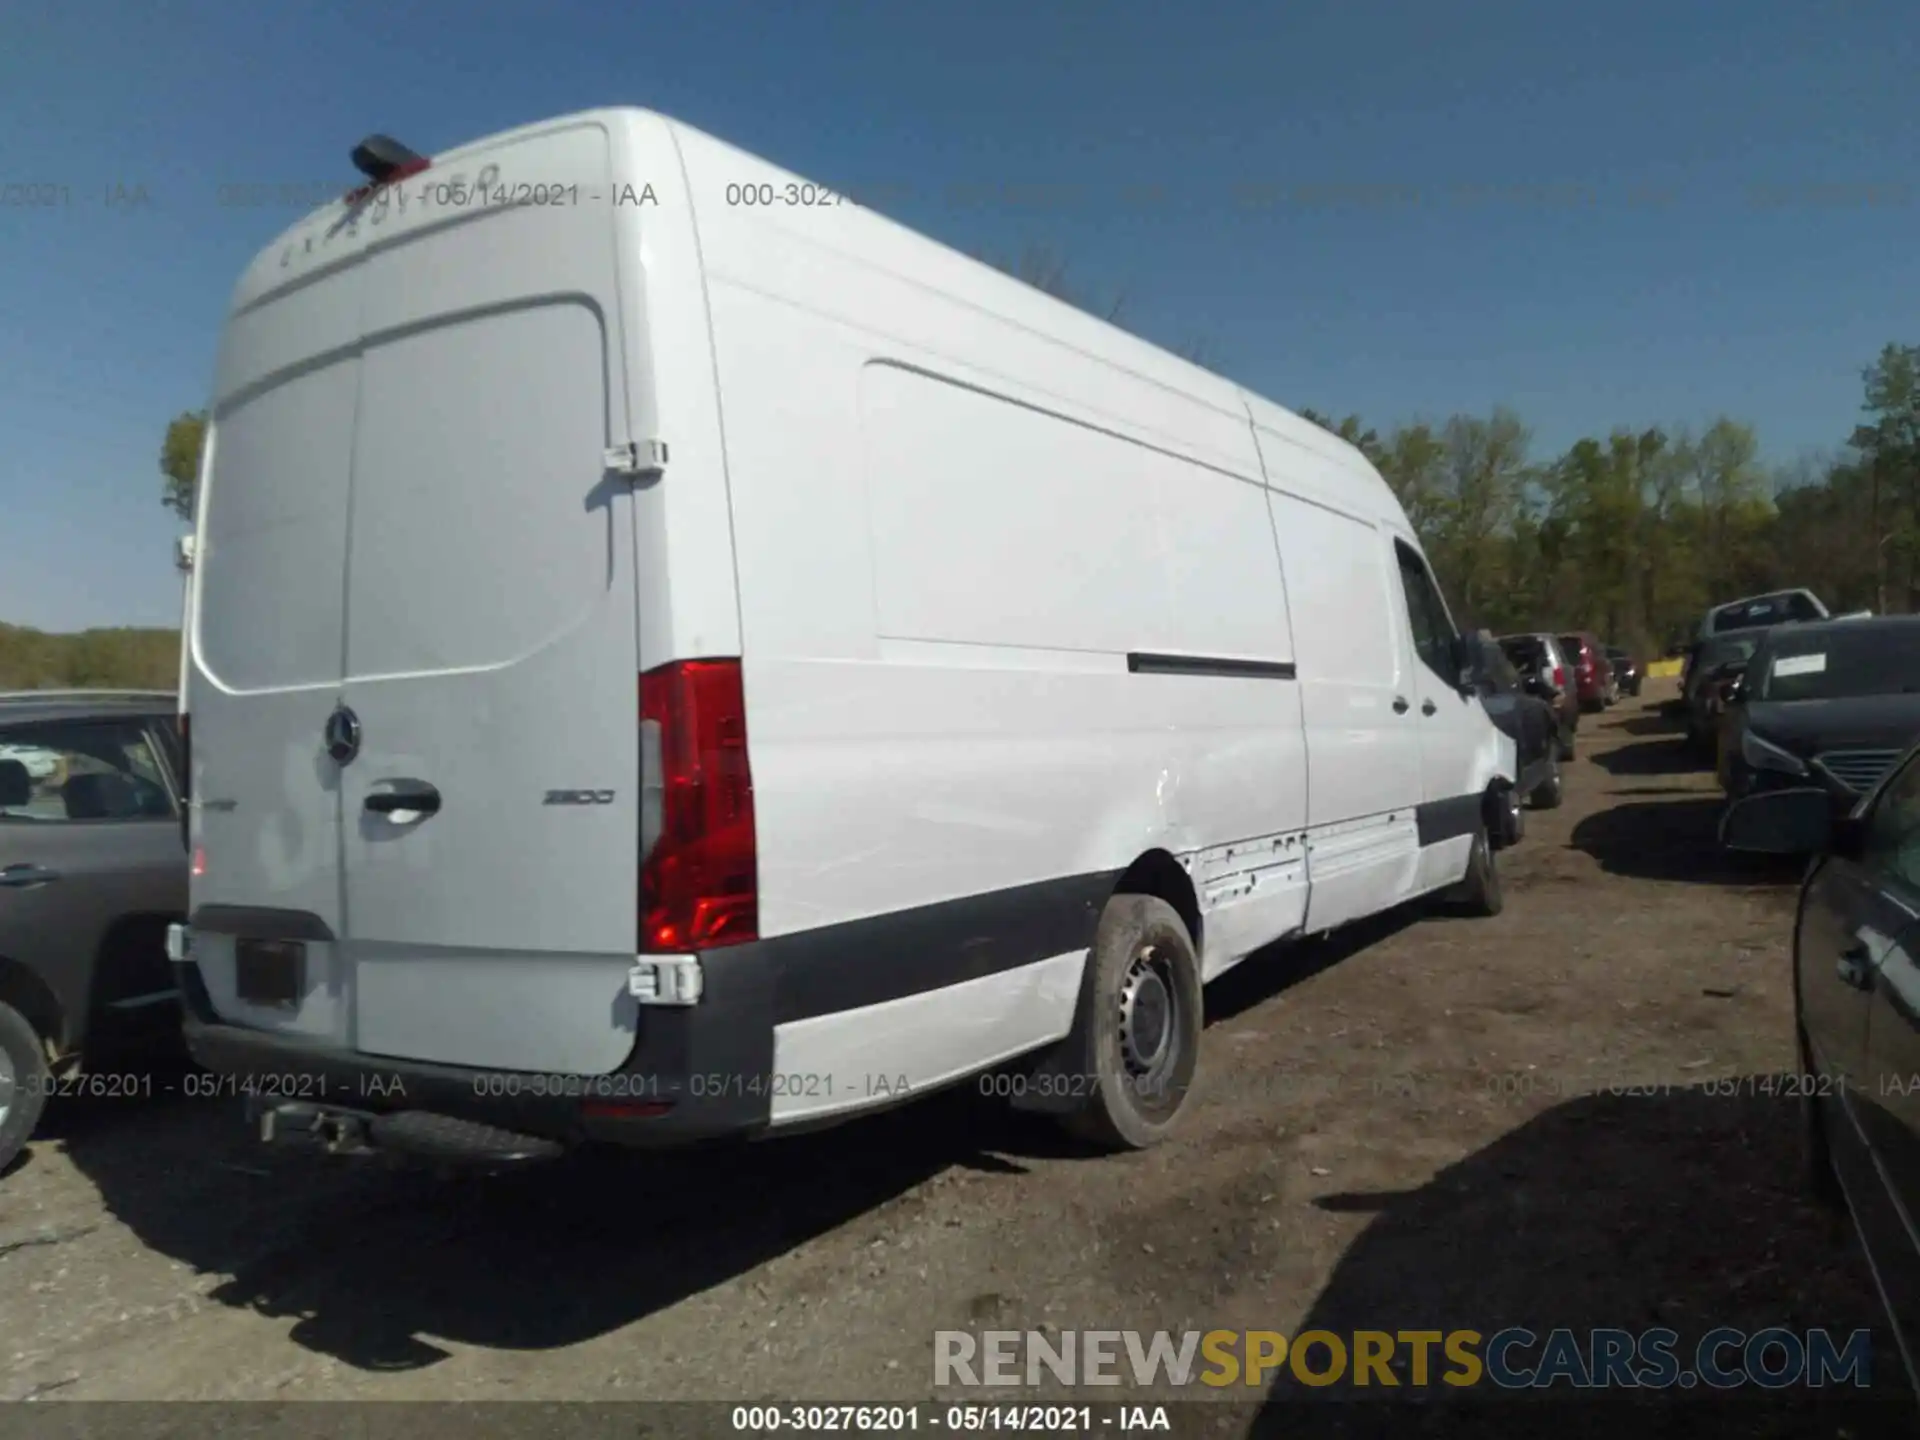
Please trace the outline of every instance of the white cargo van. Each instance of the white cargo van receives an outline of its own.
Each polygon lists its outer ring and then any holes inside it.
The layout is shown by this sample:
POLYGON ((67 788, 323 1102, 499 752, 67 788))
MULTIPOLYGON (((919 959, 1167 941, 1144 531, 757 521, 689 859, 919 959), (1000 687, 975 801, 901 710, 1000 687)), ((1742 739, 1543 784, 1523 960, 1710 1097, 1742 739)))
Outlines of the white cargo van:
POLYGON ((192 921, 173 936, 195 1055, 251 1095, 265 1135, 495 1159, 539 1155, 582 1139, 659 1143, 816 1125, 990 1071, 996 1088, 1114 1146, 1153 1143, 1184 1108, 1201 1042, 1202 985, 1274 940, 1328 929, 1436 891, 1483 913, 1500 908, 1494 850, 1517 836, 1513 751, 1472 692, 1470 661, 1399 503, 1357 450, 1283 409, 816 186, 655 113, 609 109, 524 128, 425 161, 377 136, 354 151, 369 186, 287 231, 240 278, 218 358, 190 602, 192 921))

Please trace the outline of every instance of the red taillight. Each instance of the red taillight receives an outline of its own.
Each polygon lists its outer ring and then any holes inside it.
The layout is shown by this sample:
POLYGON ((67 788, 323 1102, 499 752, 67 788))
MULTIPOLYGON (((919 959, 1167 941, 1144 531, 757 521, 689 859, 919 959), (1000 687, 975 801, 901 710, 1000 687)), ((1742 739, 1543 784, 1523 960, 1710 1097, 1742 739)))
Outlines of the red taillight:
POLYGON ((1566 685, 1565 668, 1561 665, 1555 665, 1553 672, 1553 684, 1556 689, 1564 690, 1566 685))
POLYGON ((659 832, 649 851, 643 834, 640 880, 639 952, 678 953, 754 940, 758 934, 756 837, 741 670, 738 660, 680 661, 640 675, 640 720, 657 728, 657 776, 645 776, 650 759, 642 750, 643 781, 651 778, 661 789, 659 832))

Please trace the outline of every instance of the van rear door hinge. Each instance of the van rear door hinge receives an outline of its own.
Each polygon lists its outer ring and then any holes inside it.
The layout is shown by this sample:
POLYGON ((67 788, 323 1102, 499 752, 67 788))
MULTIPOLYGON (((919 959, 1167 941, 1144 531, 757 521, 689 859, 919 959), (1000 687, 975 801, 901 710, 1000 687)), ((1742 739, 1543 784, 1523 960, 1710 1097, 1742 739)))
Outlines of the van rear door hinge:
POLYGON ((668 445, 662 440, 651 439, 614 446, 604 453, 605 468, 610 472, 635 476, 658 475, 663 473, 668 461, 668 445))

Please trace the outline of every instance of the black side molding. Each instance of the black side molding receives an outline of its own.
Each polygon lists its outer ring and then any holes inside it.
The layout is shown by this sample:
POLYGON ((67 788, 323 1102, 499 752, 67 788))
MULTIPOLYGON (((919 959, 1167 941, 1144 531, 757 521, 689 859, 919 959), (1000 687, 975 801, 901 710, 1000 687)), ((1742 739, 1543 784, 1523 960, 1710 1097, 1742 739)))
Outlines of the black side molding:
POLYGON ((1177 655, 1143 652, 1130 652, 1127 657, 1129 673, 1263 678, 1287 680, 1296 680, 1296 665, 1292 662, 1278 662, 1192 655, 1177 655))
POLYGON ((1474 833, 1484 824, 1485 801, 1483 792, 1424 802, 1415 807, 1418 845, 1424 847, 1474 833))

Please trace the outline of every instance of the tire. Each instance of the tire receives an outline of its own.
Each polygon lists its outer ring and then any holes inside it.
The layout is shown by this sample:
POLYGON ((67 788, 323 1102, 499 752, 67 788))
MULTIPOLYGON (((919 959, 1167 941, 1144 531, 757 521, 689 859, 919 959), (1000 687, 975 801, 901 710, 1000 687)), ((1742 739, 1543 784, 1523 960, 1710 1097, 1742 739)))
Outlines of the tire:
POLYGON ((1103 910, 1084 973, 1073 1041, 1075 1054, 1083 1060, 1079 1082, 1086 1087, 1075 1108, 1059 1117, 1070 1133, 1105 1150, 1139 1150, 1161 1142, 1174 1129, 1193 1092, 1203 1027, 1203 1000, 1199 966, 1191 936, 1177 912, 1163 900, 1148 895, 1115 894, 1103 910))
POLYGON ((1561 806, 1564 796, 1563 778, 1557 761, 1555 761, 1548 777, 1535 787, 1528 798, 1534 809, 1555 809, 1561 806))
POLYGON ((1796 1020, 1796 1039, 1802 1085, 1799 1122, 1802 1178, 1808 1192, 1822 1207, 1835 1212, 1845 1212, 1846 1200, 1833 1161, 1823 1113, 1816 1092, 1818 1088, 1804 1031, 1796 1020))
POLYGON ((21 1014, 0 1002, 0 1173, 4 1173, 28 1142, 42 1115, 47 1088, 47 1066, 45 1053, 37 1032, 21 1014))
POLYGON ((1447 913, 1476 918, 1489 918, 1502 912, 1504 901, 1497 863, 1486 830, 1483 826, 1474 832, 1473 845, 1466 872, 1462 880, 1442 893, 1441 904, 1447 913))

